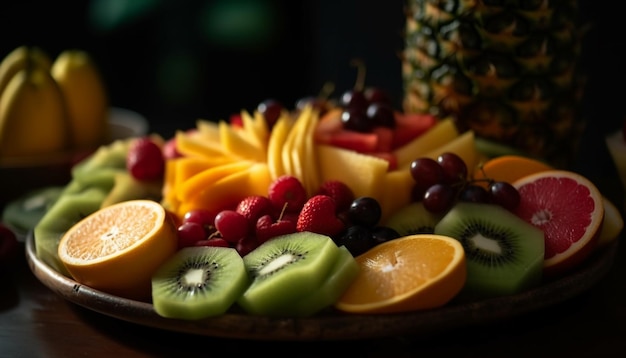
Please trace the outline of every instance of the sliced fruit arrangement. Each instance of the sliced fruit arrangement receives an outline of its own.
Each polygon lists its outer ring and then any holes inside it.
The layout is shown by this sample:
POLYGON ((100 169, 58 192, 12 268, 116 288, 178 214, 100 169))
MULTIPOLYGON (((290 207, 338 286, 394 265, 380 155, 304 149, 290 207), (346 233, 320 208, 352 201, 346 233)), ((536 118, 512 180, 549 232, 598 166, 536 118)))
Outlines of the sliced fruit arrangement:
MULTIPOLYGON (((345 93, 338 105, 310 101, 289 112, 277 102, 267 101, 253 113, 242 111, 227 121, 197 120, 195 128, 180 131, 166 141, 156 135, 119 141, 101 147, 73 168, 71 180, 35 225, 36 254, 52 267, 83 284, 126 297, 152 301, 156 312, 168 318, 199 319, 238 310, 251 314, 284 317, 305 317, 329 310, 366 313, 385 313, 438 307, 456 299, 477 299, 519 293, 542 283, 545 277, 565 274, 585 259, 588 252, 614 240, 624 227, 621 216, 590 182, 570 172, 557 171, 544 163, 516 155, 486 159, 477 149, 472 131, 459 133, 451 119, 436 120, 426 115, 411 117, 388 109, 384 95, 372 88, 355 88, 345 93), (139 228, 105 219, 112 211, 117 218, 138 202, 152 214, 138 226, 166 231, 167 250, 153 261, 139 256, 155 232, 142 231, 133 237, 144 244, 112 250, 101 258, 77 257, 79 253, 101 252, 96 245, 79 246, 78 227, 95 226, 92 232, 123 239, 139 228), (540 201, 555 185, 562 191, 571 186, 589 202, 588 219, 576 239, 562 239, 535 220, 558 207, 540 201), (124 264, 114 269, 106 263, 130 261, 142 262, 129 277, 117 280, 124 264), (566 248, 561 260, 550 259, 555 246, 566 248), (553 184, 554 177, 567 178, 569 185, 553 184), (384 283, 371 281, 379 274, 388 277, 384 283)), ((578 220, 573 212, 560 211, 554 217, 578 220)))

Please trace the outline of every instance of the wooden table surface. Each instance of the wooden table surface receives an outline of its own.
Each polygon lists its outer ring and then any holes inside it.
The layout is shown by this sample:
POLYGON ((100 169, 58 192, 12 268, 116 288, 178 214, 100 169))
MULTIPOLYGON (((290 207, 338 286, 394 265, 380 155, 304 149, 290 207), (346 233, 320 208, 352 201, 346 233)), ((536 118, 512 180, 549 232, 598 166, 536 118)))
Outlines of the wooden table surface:
MULTIPOLYGON (((232 354, 253 352, 292 357, 313 357, 331 354, 348 354, 355 357, 399 357, 410 356, 421 357, 458 355, 464 357, 562 357, 583 357, 626 356, 626 246, 621 235, 615 259, 608 273, 589 289, 560 303, 522 315, 487 324, 459 328, 437 333, 348 341, 300 342, 253 341, 218 338, 171 332, 127 322, 89 310, 66 300, 40 282, 29 268, 25 255, 19 255, 17 262, 0 270, 3 286, 0 290, 0 358, 41 357, 158 357, 181 356, 187 353, 209 357, 218 354, 232 354)), ((595 142, 594 148, 602 149, 600 154, 592 152, 583 161, 587 164, 576 169, 597 182, 604 193, 610 192, 617 201, 623 200, 623 191, 618 183, 614 167, 606 166, 606 151, 595 142)))

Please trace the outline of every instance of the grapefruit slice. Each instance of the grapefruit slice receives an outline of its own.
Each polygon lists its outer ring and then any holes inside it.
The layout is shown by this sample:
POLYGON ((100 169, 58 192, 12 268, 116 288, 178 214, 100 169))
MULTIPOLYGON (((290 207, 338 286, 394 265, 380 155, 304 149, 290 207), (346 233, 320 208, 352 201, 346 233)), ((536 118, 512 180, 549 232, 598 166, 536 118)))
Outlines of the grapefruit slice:
POLYGON ((579 174, 569 171, 555 169, 532 174, 519 179, 512 183, 518 190, 520 194, 520 204, 514 211, 521 218, 544 231, 545 245, 544 273, 547 277, 564 273, 583 261, 594 249, 600 236, 602 226, 605 213, 603 197, 599 190, 590 180, 579 174))
POLYGON ((355 258, 360 268, 356 278, 335 304, 338 310, 350 313, 386 313, 403 312, 440 307, 447 303, 458 294, 466 283, 467 269, 465 252, 460 242, 449 236, 430 234, 417 234, 399 238, 380 244, 355 258))
POLYGON ((60 260, 74 279, 80 283, 99 290, 127 298, 146 301, 151 298, 151 276, 165 261, 175 254, 177 247, 177 233, 174 222, 161 205, 154 201, 141 199, 121 202, 96 211, 73 225, 62 237, 58 247, 58 255, 60 260))

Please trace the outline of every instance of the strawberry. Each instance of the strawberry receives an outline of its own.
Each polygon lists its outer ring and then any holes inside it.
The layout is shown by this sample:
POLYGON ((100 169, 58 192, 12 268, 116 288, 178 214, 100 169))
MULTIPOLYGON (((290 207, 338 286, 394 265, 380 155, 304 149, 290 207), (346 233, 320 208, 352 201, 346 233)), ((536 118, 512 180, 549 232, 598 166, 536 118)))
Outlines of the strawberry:
POLYGON ((345 211, 349 208, 352 202, 355 198, 352 190, 345 183, 338 180, 327 180, 321 185, 316 194, 327 195, 334 199, 336 207, 337 213, 345 211))
POLYGON ((297 231, 308 231, 333 237, 339 234, 345 227, 344 223, 336 216, 336 207, 335 200, 331 197, 327 195, 314 195, 304 204, 298 218, 296 226, 297 231))
POLYGON ((290 175, 284 175, 279 177, 271 183, 268 192, 268 197, 275 209, 280 210, 285 206, 285 212, 299 212, 303 206, 307 199, 307 193, 301 181, 297 177, 290 175))
POLYGON ((284 218, 280 218, 275 222, 271 215, 264 215, 258 219, 256 226, 256 238, 258 243, 260 244, 274 237, 281 235, 288 234, 296 232, 296 222, 294 219, 284 218))
POLYGON ((257 220, 261 217, 272 212, 272 203, 269 198, 264 196, 258 195, 252 195, 247 197, 246 197, 239 202, 235 210, 238 213, 244 216, 249 222, 251 230, 255 230, 257 220))

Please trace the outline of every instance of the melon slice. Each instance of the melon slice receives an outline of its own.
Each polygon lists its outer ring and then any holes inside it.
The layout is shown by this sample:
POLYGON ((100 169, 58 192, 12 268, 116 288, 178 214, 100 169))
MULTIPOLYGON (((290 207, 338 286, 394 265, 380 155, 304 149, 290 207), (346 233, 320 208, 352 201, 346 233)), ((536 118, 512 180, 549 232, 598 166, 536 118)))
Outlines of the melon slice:
POLYGON ((413 160, 429 152, 438 148, 455 139, 459 134, 455 125, 451 119, 444 119, 439 122, 433 127, 415 139, 394 151, 399 168, 408 168, 413 160))
POLYGON ((358 153, 354 151, 341 148, 317 144, 317 155, 320 174, 320 183, 329 180, 340 180, 349 186, 353 191, 356 197, 363 196, 368 196, 380 198, 381 189, 384 184, 384 177, 388 171, 389 165, 389 161, 377 157, 358 153))

